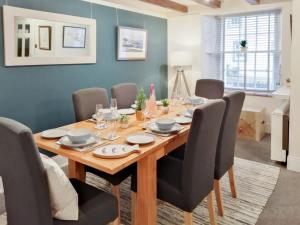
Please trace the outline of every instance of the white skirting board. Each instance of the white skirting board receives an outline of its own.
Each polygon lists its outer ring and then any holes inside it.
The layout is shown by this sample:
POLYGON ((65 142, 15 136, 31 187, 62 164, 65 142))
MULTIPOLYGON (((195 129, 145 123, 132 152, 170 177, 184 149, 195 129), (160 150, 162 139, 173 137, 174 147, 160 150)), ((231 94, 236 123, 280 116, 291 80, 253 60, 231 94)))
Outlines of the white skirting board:
POLYGON ((300 158, 298 157, 296 157, 289 155, 287 161, 287 169, 292 171, 299 172, 300 172, 300 158))

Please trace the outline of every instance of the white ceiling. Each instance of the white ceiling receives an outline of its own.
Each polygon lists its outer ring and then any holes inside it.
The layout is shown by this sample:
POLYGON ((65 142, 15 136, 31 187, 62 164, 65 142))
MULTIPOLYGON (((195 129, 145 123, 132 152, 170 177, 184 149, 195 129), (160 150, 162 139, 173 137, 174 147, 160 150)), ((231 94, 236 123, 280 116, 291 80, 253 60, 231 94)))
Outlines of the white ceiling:
MULTIPOLYGON (((183 14, 170 9, 169 9, 161 7, 151 4, 147 3, 137 0, 82 0, 84 1, 96 3, 110 6, 127 10, 134 11, 151 15, 163 17, 174 16, 172 15, 183 14)), ((189 9, 195 13, 195 11, 201 12, 201 10, 205 10, 208 8, 205 6, 201 5, 197 3, 192 0, 171 0, 185 5, 186 5, 190 8, 189 9)), ((262 5, 263 4, 292 1, 293 0, 261 0, 262 5)), ((220 0, 223 2, 227 3, 227 5, 232 3, 233 1, 233 5, 236 2, 244 4, 246 0, 220 0)))

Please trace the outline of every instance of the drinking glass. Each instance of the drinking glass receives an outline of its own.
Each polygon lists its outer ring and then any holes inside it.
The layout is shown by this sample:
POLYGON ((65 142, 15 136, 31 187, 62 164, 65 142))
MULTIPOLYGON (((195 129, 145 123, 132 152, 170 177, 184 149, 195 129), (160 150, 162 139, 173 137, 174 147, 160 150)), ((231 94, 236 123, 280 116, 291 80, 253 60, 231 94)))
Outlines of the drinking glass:
POLYGON ((112 130, 109 132, 108 137, 110 140, 114 140, 117 136, 117 122, 118 120, 116 119, 111 120, 110 122, 112 126, 112 130))
POLYGON ((97 104, 96 107, 95 116, 97 121, 96 128, 99 129, 105 129, 106 127, 105 122, 103 120, 103 105, 101 104, 97 104))
POLYGON ((110 107, 110 108, 112 111, 116 111, 117 109, 117 102, 116 98, 111 98, 110 107))

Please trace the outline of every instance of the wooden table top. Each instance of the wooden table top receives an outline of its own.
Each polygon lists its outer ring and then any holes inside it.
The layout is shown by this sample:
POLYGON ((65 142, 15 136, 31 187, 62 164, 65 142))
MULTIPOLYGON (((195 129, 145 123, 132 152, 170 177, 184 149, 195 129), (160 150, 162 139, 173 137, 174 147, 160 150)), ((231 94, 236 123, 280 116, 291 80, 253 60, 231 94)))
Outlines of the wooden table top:
MULTIPOLYGON (((177 142, 175 141, 186 139, 191 125, 184 125, 184 129, 177 134, 172 135, 168 137, 155 136, 155 142, 151 144, 145 145, 140 145, 141 153, 134 153, 124 158, 114 159, 104 159, 95 157, 92 152, 80 152, 66 148, 55 143, 58 140, 50 140, 42 138, 40 133, 35 134, 34 137, 35 141, 39 148, 43 149, 48 151, 65 157, 72 160, 105 172, 110 174, 114 174, 120 171, 130 165, 136 162, 142 158, 157 151, 165 148, 165 152, 160 152, 160 154, 167 154, 168 148, 172 148, 172 143, 177 142)), ((126 139, 129 135, 139 133, 145 132, 143 129, 143 122, 138 122, 135 118, 135 114, 130 117, 129 127, 127 129, 117 128, 117 132, 120 137, 117 140, 108 142, 107 144, 127 144, 126 139)), ((69 128, 87 128, 95 132, 100 133, 100 137, 105 136, 109 133, 112 128, 108 128, 103 130, 97 130, 94 123, 87 121, 82 121, 82 122, 71 124, 64 127, 69 128)), ((157 118, 172 118, 176 117, 178 112, 182 111, 185 109, 183 106, 179 106, 175 108, 172 107, 168 114, 162 114, 159 110, 157 118)), ((163 156, 161 155, 157 157, 159 158, 163 156)))

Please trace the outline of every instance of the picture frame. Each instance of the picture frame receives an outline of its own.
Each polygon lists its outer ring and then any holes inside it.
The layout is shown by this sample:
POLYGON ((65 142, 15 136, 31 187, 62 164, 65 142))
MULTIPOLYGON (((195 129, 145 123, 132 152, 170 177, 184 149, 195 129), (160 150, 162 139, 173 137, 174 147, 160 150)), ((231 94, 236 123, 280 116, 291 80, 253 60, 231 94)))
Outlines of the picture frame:
POLYGON ((63 40, 62 47, 65 48, 85 48, 86 46, 86 28, 84 27, 65 26, 64 26, 63 27, 63 40))
POLYGON ((128 27, 118 26, 118 39, 117 60, 145 60, 147 57, 148 37, 147 30, 144 29, 128 27))
POLYGON ((52 45, 52 39, 51 41, 52 35, 52 30, 51 26, 39 26, 39 49, 42 50, 46 50, 51 51, 52 45))

